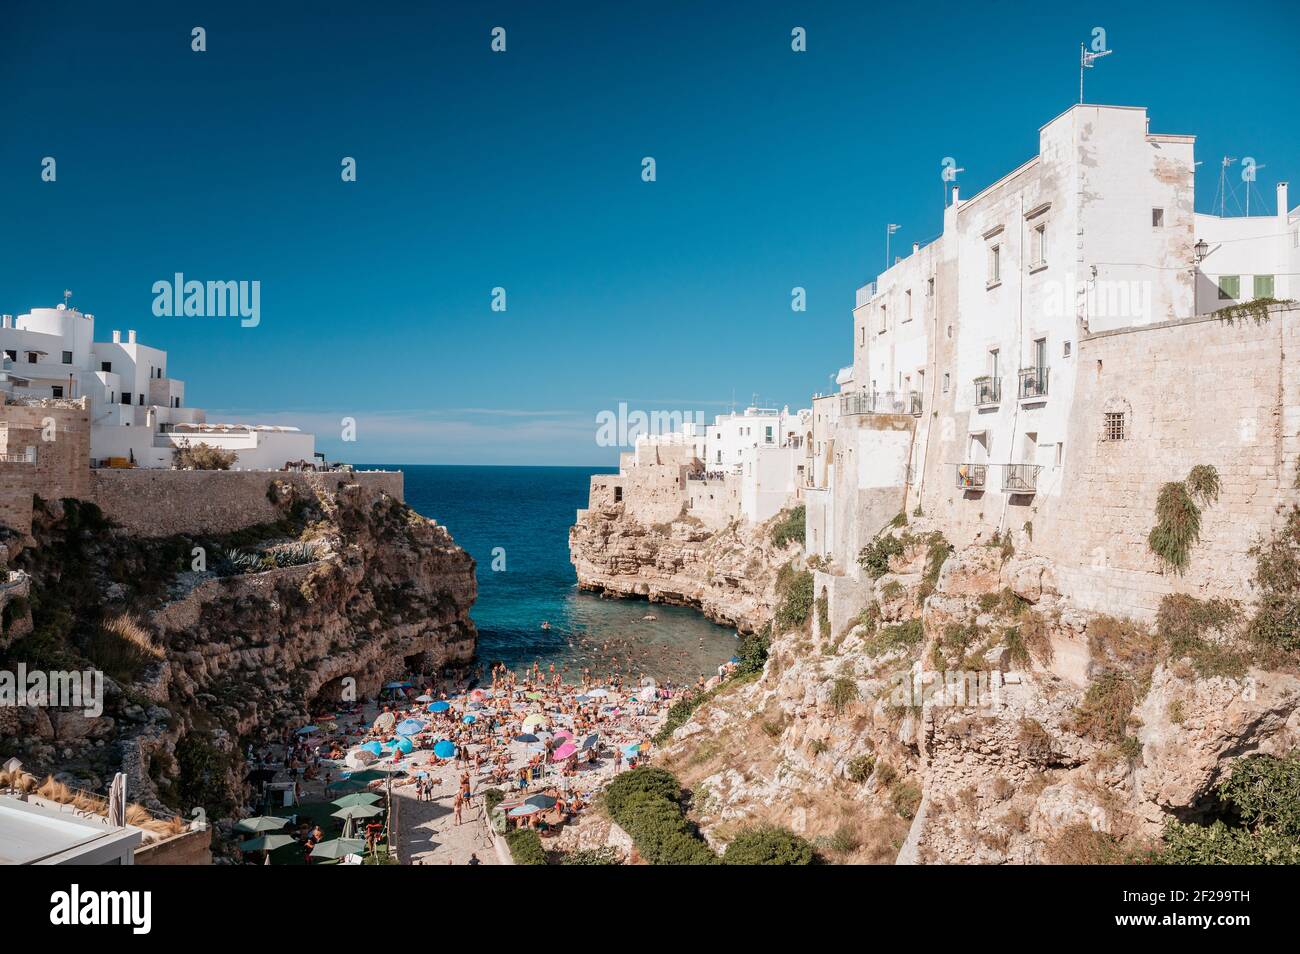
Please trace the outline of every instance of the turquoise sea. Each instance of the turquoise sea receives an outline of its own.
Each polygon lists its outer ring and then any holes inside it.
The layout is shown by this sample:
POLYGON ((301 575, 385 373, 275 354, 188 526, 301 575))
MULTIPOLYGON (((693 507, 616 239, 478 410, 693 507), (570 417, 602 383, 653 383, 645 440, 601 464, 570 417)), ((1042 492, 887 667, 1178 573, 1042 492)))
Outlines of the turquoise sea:
POLYGON ((568 555, 568 532, 578 509, 586 506, 591 475, 614 472, 615 468, 409 465, 386 465, 404 471, 406 502, 418 512, 447 527, 457 542, 476 560, 479 595, 471 614, 479 630, 479 657, 485 664, 499 660, 518 670, 538 661, 547 669, 552 663, 575 681, 584 665, 604 673, 616 655, 621 672, 646 673, 661 680, 694 681, 701 672, 708 676, 736 651, 736 631, 710 622, 694 610, 635 600, 609 599, 577 591, 575 573, 568 555), (497 566, 504 557, 504 569, 493 570, 494 551, 499 548, 497 566), (540 629, 543 620, 551 623, 550 631, 540 629))

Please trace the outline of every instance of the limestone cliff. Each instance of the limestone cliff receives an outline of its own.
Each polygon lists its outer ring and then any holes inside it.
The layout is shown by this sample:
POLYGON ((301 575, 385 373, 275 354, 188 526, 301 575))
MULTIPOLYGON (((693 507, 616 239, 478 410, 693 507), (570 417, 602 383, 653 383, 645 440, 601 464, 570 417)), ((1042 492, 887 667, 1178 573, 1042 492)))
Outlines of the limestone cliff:
POLYGON ((795 544, 779 546, 772 542, 772 527, 783 518, 781 514, 762 524, 750 525, 737 520, 718 530, 710 530, 688 516, 651 526, 626 513, 621 503, 587 509, 570 531, 570 554, 581 588, 615 597, 644 597, 651 601, 694 607, 713 620, 747 633, 757 631, 771 619, 775 603, 777 570, 798 552, 795 544))
POLYGON ((1117 861, 1158 847, 1167 820, 1197 820, 1214 809, 1214 790, 1240 757, 1253 753, 1287 754, 1300 743, 1300 686, 1294 653, 1276 653, 1247 642, 1240 625, 1246 608, 1184 600, 1169 604, 1154 630, 1114 617, 1077 612, 1058 596, 1052 564, 1034 554, 1027 534, 951 552, 938 527, 920 521, 896 530, 870 607, 842 633, 815 623, 773 639, 761 677, 736 680, 692 713, 659 758, 694 792, 694 814, 714 846, 753 822, 784 824, 807 836, 834 862, 1020 863, 1117 861))
POLYGON ((127 771, 133 798, 184 812, 201 805, 210 818, 223 817, 240 799, 243 775, 242 740, 258 729, 303 724, 312 708, 336 700, 351 688, 363 696, 408 667, 466 661, 473 656, 476 633, 468 615, 476 593, 473 561, 441 527, 384 493, 338 478, 336 487, 313 494, 300 484, 276 482, 268 495, 282 519, 225 536, 186 536, 144 541, 108 524, 91 504, 38 505, 31 539, 10 538, 9 564, 31 584, 22 619, 6 620, 18 633, 0 663, 70 669, 94 665, 107 673, 105 713, 95 719, 73 711, 23 707, 0 714, 0 752, 19 755, 32 771, 60 771, 72 782, 95 790, 116 769, 127 771))

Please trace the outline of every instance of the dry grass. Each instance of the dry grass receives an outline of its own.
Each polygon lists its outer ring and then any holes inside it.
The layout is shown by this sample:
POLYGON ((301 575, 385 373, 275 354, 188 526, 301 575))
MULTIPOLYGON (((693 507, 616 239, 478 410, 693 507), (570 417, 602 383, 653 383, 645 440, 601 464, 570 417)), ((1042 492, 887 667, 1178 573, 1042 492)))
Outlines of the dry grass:
POLYGON ((162 659, 165 654, 163 650, 155 644, 149 632, 128 613, 123 613, 103 623, 103 627, 105 631, 116 635, 131 645, 141 653, 154 659, 162 659))

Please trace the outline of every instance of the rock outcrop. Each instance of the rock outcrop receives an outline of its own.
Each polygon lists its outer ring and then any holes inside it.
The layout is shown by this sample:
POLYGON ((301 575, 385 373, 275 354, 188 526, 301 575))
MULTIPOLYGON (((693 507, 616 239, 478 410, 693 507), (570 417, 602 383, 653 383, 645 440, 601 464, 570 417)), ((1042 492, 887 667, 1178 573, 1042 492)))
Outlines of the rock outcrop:
POLYGON ((35 634, 16 637, 2 663, 94 665, 106 671, 104 712, 96 718, 69 710, 11 709, 0 724, 0 752, 20 754, 33 772, 55 771, 81 787, 98 789, 114 770, 126 770, 133 799, 186 812, 199 803, 213 819, 240 800, 243 780, 242 744, 259 730, 298 725, 339 698, 372 695, 384 681, 406 670, 470 661, 477 637, 468 613, 476 595, 474 563, 445 530, 384 493, 346 482, 324 500, 282 481, 273 489, 283 520, 224 538, 179 537, 143 542, 102 522, 93 507, 66 501, 63 510, 40 506, 33 531, 34 543, 9 558, 30 576, 35 634), (260 562, 232 567, 230 559, 259 555, 260 562))
POLYGON ((688 517, 654 527, 641 522, 617 504, 588 510, 570 530, 570 553, 581 588, 614 597, 639 597, 658 602, 691 606, 715 621, 749 634, 768 623, 774 611, 777 570, 799 552, 796 543, 778 547, 772 541, 771 528, 781 517, 753 526, 738 521, 713 532, 688 517))
MULTIPOLYGON (((1116 861, 1157 846, 1169 819, 1194 820, 1211 805, 1214 786, 1225 779, 1237 759, 1250 753, 1287 754, 1300 742, 1300 677, 1250 666, 1232 675, 1199 675, 1180 642, 1172 646, 1141 626, 1116 618, 1081 613, 1061 600, 1051 563, 1031 553, 1027 538, 951 552, 937 573, 929 565, 939 530, 920 522, 892 532, 904 539, 903 551, 875 583, 875 600, 847 632, 832 634, 809 627, 774 637, 761 678, 736 680, 694 711, 659 757, 694 791, 693 812, 707 838, 719 846, 746 824, 775 822, 810 837, 833 862, 1020 863, 1116 861)), ((1204 652, 1231 653, 1227 635, 1204 652)))

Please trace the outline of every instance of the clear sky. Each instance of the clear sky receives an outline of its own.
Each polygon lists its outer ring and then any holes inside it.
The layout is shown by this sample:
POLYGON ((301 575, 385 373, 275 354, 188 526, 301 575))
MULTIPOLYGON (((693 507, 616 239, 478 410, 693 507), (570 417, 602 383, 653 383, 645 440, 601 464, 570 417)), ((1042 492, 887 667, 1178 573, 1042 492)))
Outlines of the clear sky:
POLYGON ((1149 107, 1153 131, 1198 135, 1198 209, 1210 209, 1222 154, 1256 157, 1259 193, 1270 205, 1278 178, 1300 179, 1298 7, 1294 2, 1092 4, 1049 15, 1037 4, 698 3, 85 3, 5 1, 0 17, 0 312, 55 305, 66 287, 96 319, 100 338, 121 327, 170 352, 170 373, 187 381, 187 403, 211 409, 209 418, 302 424, 330 456, 366 462, 613 464, 618 449, 596 445, 596 414, 619 408, 716 414, 757 394, 764 405, 804 406, 850 358, 852 294, 885 264, 885 224, 900 223, 896 251, 941 231, 941 160, 955 158, 964 194, 972 194, 1036 153, 1038 128, 1077 100, 1079 44, 1101 26, 1114 53, 1088 72, 1088 101, 1149 107), (231 318, 154 317, 152 285, 179 271, 196 280, 259 280, 262 321, 252 329, 231 318), (340 443, 341 418, 357 419, 357 443, 340 443), (207 52, 191 51, 192 27, 207 29, 207 52), (807 29, 807 53, 791 51, 792 28, 807 29), (807 289, 807 311, 791 311, 792 287, 807 289), (356 158, 357 182, 341 181, 341 159, 356 158), (506 29, 506 53, 489 49, 494 26, 506 29), (40 181, 43 157, 56 158, 56 181, 40 181), (657 182, 641 181, 644 156, 655 157, 657 182), (495 286, 506 288, 506 312, 490 309, 495 286))

